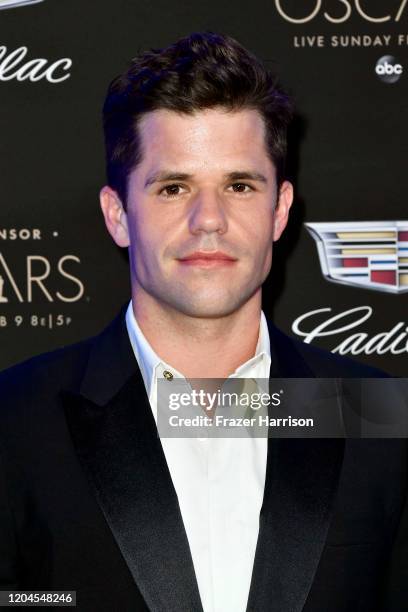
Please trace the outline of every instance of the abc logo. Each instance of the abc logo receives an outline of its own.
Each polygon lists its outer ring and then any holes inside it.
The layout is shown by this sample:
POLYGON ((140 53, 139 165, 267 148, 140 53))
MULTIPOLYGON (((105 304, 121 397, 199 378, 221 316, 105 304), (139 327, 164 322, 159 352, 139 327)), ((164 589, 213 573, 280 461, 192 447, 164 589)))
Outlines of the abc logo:
POLYGON ((379 79, 386 83, 394 83, 399 80, 400 76, 402 75, 403 69, 402 65, 398 63, 394 57, 389 55, 381 57, 376 64, 375 71, 379 79))

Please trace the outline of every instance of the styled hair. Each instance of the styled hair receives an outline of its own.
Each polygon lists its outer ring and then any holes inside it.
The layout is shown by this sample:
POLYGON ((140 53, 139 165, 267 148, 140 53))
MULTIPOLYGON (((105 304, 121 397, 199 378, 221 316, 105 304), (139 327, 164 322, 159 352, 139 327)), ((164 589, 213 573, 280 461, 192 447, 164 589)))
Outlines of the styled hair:
POLYGON ((163 49, 153 49, 134 58, 127 71, 115 78, 109 86, 103 109, 103 121, 106 151, 107 184, 117 192, 126 210, 128 177, 130 173, 141 161, 142 156, 138 123, 144 114, 160 109, 164 109, 190 115, 198 111, 215 107, 222 107, 229 111, 252 109, 259 111, 265 122, 266 146, 270 158, 275 166, 278 187, 284 179, 287 142, 287 128, 293 114, 292 100, 278 84, 276 76, 267 69, 258 58, 230 36, 208 32, 192 34, 163 49))

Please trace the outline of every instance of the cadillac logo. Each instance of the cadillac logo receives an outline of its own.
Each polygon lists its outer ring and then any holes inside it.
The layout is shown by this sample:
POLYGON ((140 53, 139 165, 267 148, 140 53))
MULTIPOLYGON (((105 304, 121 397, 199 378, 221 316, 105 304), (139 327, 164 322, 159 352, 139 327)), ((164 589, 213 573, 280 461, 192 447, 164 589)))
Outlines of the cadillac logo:
POLYGON ((41 2, 44 0, 0 0, 0 10, 3 9, 16 7, 21 6, 29 5, 41 2))
POLYGON ((309 223, 305 224, 316 242, 323 275, 330 281, 338 283, 387 292, 396 293, 408 292, 408 220, 400 221, 353 222, 309 223))

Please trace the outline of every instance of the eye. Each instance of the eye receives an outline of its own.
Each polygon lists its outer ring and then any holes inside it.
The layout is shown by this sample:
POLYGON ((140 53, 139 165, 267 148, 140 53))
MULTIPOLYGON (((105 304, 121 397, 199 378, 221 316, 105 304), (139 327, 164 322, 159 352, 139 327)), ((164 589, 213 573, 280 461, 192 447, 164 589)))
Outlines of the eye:
POLYGON ((234 192, 237 193, 249 193, 254 190, 253 187, 247 184, 236 182, 238 183, 234 183, 230 186, 232 187, 234 192))
POLYGON ((170 184, 165 186, 159 191, 159 195, 163 195, 168 198, 176 197, 177 196, 181 194, 181 192, 182 186, 178 184, 170 184))

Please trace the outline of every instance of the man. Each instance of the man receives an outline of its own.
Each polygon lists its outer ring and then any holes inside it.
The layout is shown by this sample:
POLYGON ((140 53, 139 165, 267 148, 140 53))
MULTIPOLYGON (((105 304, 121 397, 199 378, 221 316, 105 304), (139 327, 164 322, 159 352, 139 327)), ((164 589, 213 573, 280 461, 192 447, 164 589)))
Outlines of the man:
POLYGON ((291 115, 291 102, 258 60, 230 37, 208 33, 191 35, 162 50, 152 51, 134 59, 128 71, 111 82, 104 108, 108 183, 101 191, 101 206, 108 231, 118 246, 129 250, 132 299, 99 336, 33 359, 4 373, 0 381, 2 454, 0 524, 0 577, 2 589, 77 590, 77 608, 82 611, 239 612, 243 610, 285 612, 370 612, 385 609, 385 580, 402 512, 406 485, 406 446, 403 440, 162 438, 157 437, 157 382, 200 378, 339 377, 379 376, 377 371, 297 342, 280 332, 261 312, 261 287, 271 268, 272 246, 286 228, 294 188, 284 177, 287 126, 291 115))

